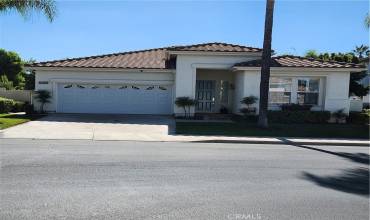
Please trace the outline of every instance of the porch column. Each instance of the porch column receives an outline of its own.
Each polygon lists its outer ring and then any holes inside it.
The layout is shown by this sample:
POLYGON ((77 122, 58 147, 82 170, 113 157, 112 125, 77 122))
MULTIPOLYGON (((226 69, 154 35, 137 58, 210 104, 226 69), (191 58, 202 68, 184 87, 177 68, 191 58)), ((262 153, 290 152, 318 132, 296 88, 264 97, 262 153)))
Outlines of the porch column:
MULTIPOLYGON (((250 70, 246 71, 240 71, 236 73, 235 84, 235 92, 234 109, 234 113, 240 113, 240 108, 244 107, 240 102, 244 97, 251 96, 255 96, 259 99, 260 95, 259 96, 260 75, 260 71, 256 70, 250 70)), ((258 113, 259 104, 259 100, 258 99, 257 101, 252 107, 256 107, 256 112, 258 113)))
MULTIPOLYGON (((184 65, 184 63, 178 62, 177 63, 175 82, 176 86, 175 87, 175 101, 177 97, 189 97, 193 99, 195 99, 196 77, 196 67, 194 67, 190 65, 184 65)), ((178 107, 174 103, 174 114, 177 115, 182 116, 184 115, 184 111, 183 109, 178 107)), ((194 115, 195 108, 191 106, 190 111, 190 115, 194 115)))

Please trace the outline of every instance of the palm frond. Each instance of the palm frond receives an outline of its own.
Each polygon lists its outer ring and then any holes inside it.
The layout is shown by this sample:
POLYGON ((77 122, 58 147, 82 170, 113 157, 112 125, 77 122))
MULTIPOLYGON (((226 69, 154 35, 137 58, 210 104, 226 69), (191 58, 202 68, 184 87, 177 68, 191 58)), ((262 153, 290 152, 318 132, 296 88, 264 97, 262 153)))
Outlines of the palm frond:
POLYGON ((0 0, 0 12, 4 12, 12 10, 15 10, 19 12, 23 17, 27 18, 32 11, 42 11, 51 23, 54 19, 57 13, 56 4, 54 0, 0 0))

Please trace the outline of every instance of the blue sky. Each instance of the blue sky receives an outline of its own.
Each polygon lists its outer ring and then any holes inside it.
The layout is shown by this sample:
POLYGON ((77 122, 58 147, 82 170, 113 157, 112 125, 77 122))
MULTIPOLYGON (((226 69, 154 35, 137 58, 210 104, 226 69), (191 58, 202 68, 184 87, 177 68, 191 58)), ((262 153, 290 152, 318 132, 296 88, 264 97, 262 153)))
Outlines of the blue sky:
MULTIPOLYGON (((31 14, 27 21, 14 12, 0 14, 0 48, 17 52, 25 59, 33 58, 39 61, 111 53, 132 50, 154 48, 166 46, 210 42, 223 42, 262 47, 265 9, 265 1, 57 1, 58 15, 53 23, 49 23, 41 14, 31 14)), ((369 33, 364 24, 364 18, 369 9, 369 4, 367 0, 349 1, 298 1, 276 0, 272 46, 278 54, 289 54, 303 55, 308 49, 314 49, 320 52, 344 52, 352 50, 356 45, 369 44, 369 33)))

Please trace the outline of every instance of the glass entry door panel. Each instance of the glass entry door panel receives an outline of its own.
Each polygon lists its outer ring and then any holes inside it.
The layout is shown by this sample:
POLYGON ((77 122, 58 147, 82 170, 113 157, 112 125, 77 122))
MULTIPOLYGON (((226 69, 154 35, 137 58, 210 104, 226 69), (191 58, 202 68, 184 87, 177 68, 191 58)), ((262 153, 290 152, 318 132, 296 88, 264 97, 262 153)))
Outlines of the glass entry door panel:
POLYGON ((196 83, 196 98, 197 102, 196 109, 197 112, 212 112, 214 111, 215 99, 215 84, 216 84, 214 80, 197 80, 196 83))

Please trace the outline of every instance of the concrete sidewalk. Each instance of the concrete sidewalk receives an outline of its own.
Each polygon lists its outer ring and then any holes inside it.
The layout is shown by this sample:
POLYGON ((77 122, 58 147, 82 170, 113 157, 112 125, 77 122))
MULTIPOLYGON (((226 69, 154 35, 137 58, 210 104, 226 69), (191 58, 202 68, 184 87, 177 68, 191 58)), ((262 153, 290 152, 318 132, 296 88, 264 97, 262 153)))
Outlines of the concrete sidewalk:
POLYGON ((261 144, 294 144, 317 145, 326 145, 369 146, 369 140, 333 139, 311 138, 267 137, 240 137, 218 136, 175 135, 175 122, 171 117, 159 116, 108 115, 101 115, 69 114, 53 114, 40 119, 9 128, 4 130, 0 130, 0 138, 9 139, 66 140, 86 140, 109 141, 137 141, 160 142, 176 142, 221 143, 238 143, 261 144))
POLYGON ((351 146, 361 146, 370 147, 370 140, 350 139, 339 139, 307 138, 281 137, 240 137, 218 136, 195 136, 185 135, 163 134, 142 135, 135 133, 127 134, 123 135, 118 132, 113 132, 108 135, 98 135, 93 133, 88 135, 78 135, 66 137, 67 136, 48 136, 47 133, 41 136, 33 136, 25 135, 24 137, 20 136, 12 136, 2 135, 0 130, 0 139, 25 139, 48 140, 83 140, 106 141, 129 141, 152 142, 182 142, 205 143, 229 143, 252 144, 278 144, 313 145, 328 145, 351 146))

